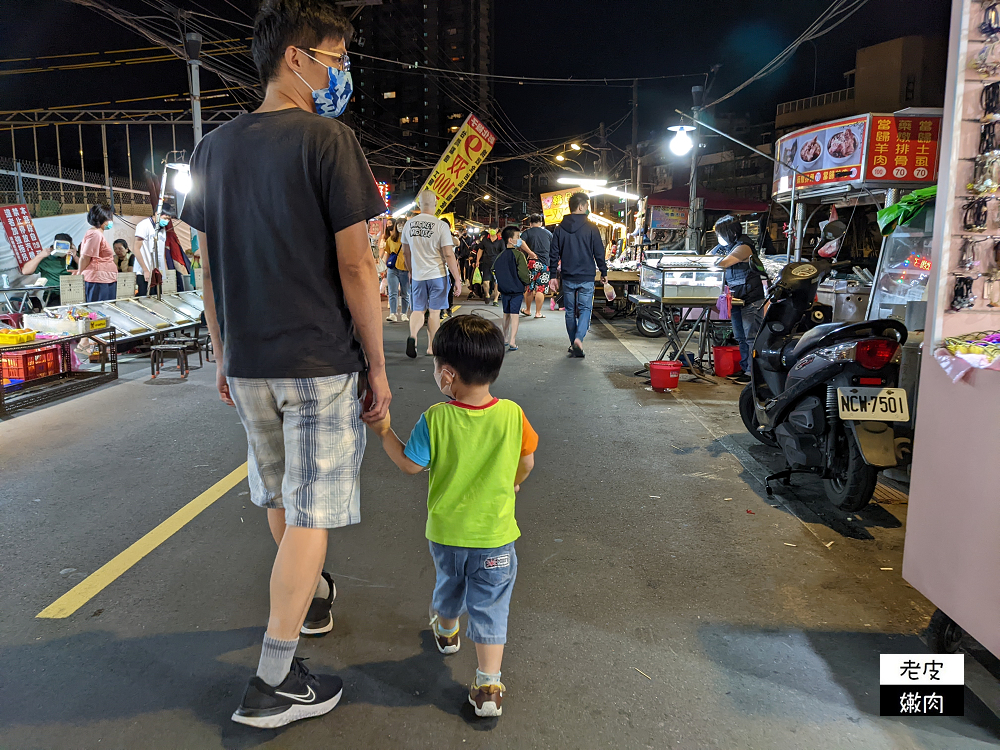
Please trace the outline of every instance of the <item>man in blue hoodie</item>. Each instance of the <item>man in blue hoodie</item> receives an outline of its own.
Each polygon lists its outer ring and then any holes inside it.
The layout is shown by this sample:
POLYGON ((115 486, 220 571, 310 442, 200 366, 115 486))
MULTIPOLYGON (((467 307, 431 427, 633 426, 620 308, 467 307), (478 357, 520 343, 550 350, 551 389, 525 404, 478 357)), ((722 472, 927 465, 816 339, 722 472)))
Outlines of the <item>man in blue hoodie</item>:
POLYGON ((602 283, 607 279, 604 242, 596 225, 588 219, 590 205, 587 193, 579 192, 573 194, 569 200, 570 215, 565 216, 553 233, 550 248, 549 268, 551 277, 550 288, 554 294, 562 284, 567 332, 571 343, 569 357, 581 358, 585 356, 582 344, 590 325, 595 289, 596 270, 600 269, 602 283))

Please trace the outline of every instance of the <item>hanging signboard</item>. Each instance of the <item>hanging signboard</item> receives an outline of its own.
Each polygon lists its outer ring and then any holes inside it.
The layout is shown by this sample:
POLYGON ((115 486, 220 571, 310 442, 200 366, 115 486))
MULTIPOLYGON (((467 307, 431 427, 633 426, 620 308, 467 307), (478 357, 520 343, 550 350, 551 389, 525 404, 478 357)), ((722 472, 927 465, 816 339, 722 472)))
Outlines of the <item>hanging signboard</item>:
POLYGON ((777 143, 776 151, 782 164, 775 164, 772 193, 790 193, 794 173, 796 190, 806 197, 809 193, 827 192, 841 184, 859 184, 871 182, 928 183, 936 180, 940 133, 940 116, 906 116, 867 114, 811 126, 783 136, 777 143), (789 166, 800 173, 795 174, 789 166))
POLYGON ((0 218, 3 224, 3 228, 16 260, 19 270, 30 260, 43 249, 36 233, 30 214, 26 205, 9 205, 0 207, 0 218))
POLYGON ((873 181, 935 182, 937 177, 937 166, 940 142, 941 118, 936 116, 912 117, 901 117, 885 115, 872 115, 871 128, 872 136, 867 155, 866 179, 873 181))
POLYGON ((559 224, 564 216, 570 213, 569 206, 569 199, 574 193, 581 192, 580 187, 540 194, 543 211, 544 224, 549 225, 559 224))
POLYGON ((440 215, 465 186, 490 152, 496 141, 496 136, 476 117, 470 114, 456 134, 420 190, 430 189, 437 195, 438 199, 435 215, 440 215))
POLYGON ((650 216, 650 230, 677 230, 686 229, 688 221, 688 208, 664 206, 650 206, 649 210, 650 216))

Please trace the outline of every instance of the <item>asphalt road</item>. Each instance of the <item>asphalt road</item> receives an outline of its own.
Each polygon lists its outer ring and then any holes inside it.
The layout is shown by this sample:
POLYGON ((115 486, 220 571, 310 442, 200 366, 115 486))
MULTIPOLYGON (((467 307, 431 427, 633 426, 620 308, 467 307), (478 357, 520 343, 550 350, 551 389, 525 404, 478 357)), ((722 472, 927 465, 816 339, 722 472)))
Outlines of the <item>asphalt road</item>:
MULTIPOLYGON (((535 470, 518 495, 519 565, 503 672, 509 691, 500 721, 476 721, 462 704, 475 664, 473 648, 444 659, 431 644, 425 616, 434 573, 423 536, 426 478, 401 475, 372 440, 363 465, 362 524, 332 533, 328 563, 338 585, 334 632, 299 647, 314 671, 335 670, 345 678, 345 699, 332 714, 275 731, 251 730, 228 720, 257 661, 267 606, 267 579, 274 552, 264 513, 251 505, 243 480, 64 619, 38 619, 36 615, 245 461, 245 438, 234 411, 217 401, 212 364, 182 382, 169 371, 153 382, 142 360, 112 386, 0 422, 0 748, 308 748, 336 745, 354 748, 834 748, 967 750, 1000 746, 1000 721, 968 691, 965 718, 887 719, 878 717, 878 653, 925 651, 917 637, 933 608, 900 578, 904 506, 876 505, 851 518, 825 510, 808 482, 769 500, 751 469, 775 458, 744 433, 735 412, 736 386, 683 383, 676 395, 654 393, 632 374, 649 343, 621 324, 595 323, 584 360, 569 360, 559 312, 544 320, 526 321, 493 392, 520 402, 541 438, 535 470)), ((430 358, 404 358, 404 324, 386 325, 393 423, 404 436, 425 408, 438 400, 430 358)), ((497 310, 466 305, 461 311, 494 316, 497 310)))

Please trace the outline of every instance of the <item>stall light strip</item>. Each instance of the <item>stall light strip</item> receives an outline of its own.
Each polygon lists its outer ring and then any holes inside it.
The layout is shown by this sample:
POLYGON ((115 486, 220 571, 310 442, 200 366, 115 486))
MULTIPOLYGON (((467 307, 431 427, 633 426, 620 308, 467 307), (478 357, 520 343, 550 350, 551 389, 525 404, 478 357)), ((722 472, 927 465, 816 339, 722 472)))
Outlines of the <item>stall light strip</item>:
POLYGON ((225 477, 180 509, 122 552, 37 614, 35 618, 62 619, 71 615, 165 541, 245 479, 249 473, 245 463, 225 477))

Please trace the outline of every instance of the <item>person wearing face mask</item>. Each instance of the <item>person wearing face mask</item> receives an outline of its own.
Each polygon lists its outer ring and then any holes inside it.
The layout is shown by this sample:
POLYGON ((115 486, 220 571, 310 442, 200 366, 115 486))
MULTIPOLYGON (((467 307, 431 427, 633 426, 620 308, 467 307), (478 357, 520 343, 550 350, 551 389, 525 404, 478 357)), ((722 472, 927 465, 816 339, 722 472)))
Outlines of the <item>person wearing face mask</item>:
POLYGON ((343 681, 333 674, 315 675, 295 655, 300 634, 320 637, 334 628, 332 606, 337 589, 324 568, 330 530, 360 522, 360 469, 366 441, 364 423, 384 419, 392 397, 386 373, 378 276, 366 221, 385 212, 385 205, 354 131, 338 119, 351 98, 352 85, 347 47, 354 30, 344 13, 330 0, 263 0, 255 18, 251 50, 265 94, 259 108, 211 130, 197 145, 190 161, 191 186, 180 218, 198 232, 206 319, 217 357, 216 387, 223 402, 235 408, 247 434, 250 500, 266 510, 269 528, 278 549, 270 575, 270 611, 259 663, 231 720, 269 730, 331 711, 342 697, 343 681))
POLYGON ((93 205, 87 215, 87 220, 91 227, 86 233, 81 243, 80 256, 80 271, 84 279, 86 302, 110 301, 116 299, 117 279, 118 270, 114 252, 104 233, 113 227, 113 211, 109 205, 93 205))
POLYGON ((150 282, 154 268, 162 275, 167 271, 167 229, 170 223, 170 216, 162 207, 160 212, 139 222, 135 229, 135 240, 133 251, 135 258, 138 262, 135 268, 139 297, 156 292, 155 284, 150 290, 150 282))
POLYGON ((484 296, 484 300, 487 304, 498 306, 499 291, 496 287, 493 271, 493 266, 497 257, 505 247, 505 243, 500 239, 497 226, 490 226, 486 235, 480 241, 475 262, 481 273, 484 296))
POLYGON ((750 382, 751 353, 753 344, 762 323, 765 294, 760 269, 764 268, 755 253, 753 240, 742 233, 742 225, 735 216, 727 215, 718 220, 714 227, 719 244, 711 253, 721 257, 716 260, 716 265, 724 270, 724 281, 736 299, 742 300, 742 306, 733 305, 731 312, 731 317, 734 336, 739 344, 741 359, 741 372, 729 377, 734 383, 745 384, 750 382))

